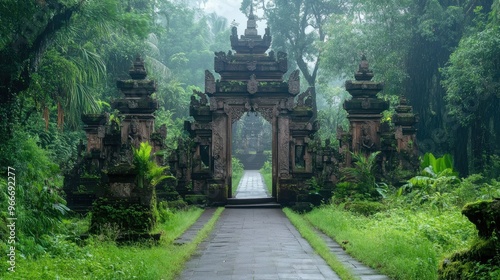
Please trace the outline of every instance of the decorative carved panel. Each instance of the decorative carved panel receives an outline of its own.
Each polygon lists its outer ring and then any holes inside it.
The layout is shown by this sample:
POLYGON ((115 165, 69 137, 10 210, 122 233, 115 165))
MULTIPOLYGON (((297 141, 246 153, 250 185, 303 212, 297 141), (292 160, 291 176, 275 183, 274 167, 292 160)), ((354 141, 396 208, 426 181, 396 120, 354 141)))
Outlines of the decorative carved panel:
POLYGON ((216 92, 216 85, 214 75, 208 70, 206 70, 205 73, 205 93, 207 93, 212 94, 216 92))
POLYGON ((290 75, 288 82, 288 89, 289 93, 295 95, 299 93, 300 91, 300 83, 299 70, 294 70, 290 75))

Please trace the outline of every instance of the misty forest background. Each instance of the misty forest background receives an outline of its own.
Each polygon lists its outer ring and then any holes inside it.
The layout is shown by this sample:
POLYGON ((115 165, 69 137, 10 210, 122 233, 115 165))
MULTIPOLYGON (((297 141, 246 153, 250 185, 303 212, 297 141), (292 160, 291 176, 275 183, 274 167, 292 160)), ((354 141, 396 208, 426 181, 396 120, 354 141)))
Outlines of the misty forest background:
MULTIPOLYGON (((86 140, 80 117, 83 113, 113 112, 109 104, 120 95, 116 88, 116 79, 126 79, 133 59, 138 53, 145 59, 149 78, 157 81, 160 107, 156 114, 156 126, 166 125, 168 129, 166 144, 170 150, 175 148, 176 139, 183 136, 183 121, 189 119, 189 102, 193 90, 204 91, 204 69, 213 70, 214 52, 230 50, 230 27, 237 25, 241 35, 247 22, 234 23, 217 13, 205 13, 203 0, 45 0, 29 1, 3 0, 0 4, 0 185, 6 190, 8 166, 15 168, 19 219, 18 234, 26 240, 18 246, 25 257, 42 255, 51 250, 58 250, 53 239, 41 237, 62 231, 61 215, 64 203, 64 194, 60 192, 64 176, 75 164, 78 142, 86 140)), ((254 12, 267 22, 273 39, 272 50, 288 52, 289 70, 300 69, 303 90, 313 86, 320 125, 317 137, 337 145, 336 132, 339 126, 348 129, 348 122, 342 104, 349 96, 343 87, 344 80, 352 78, 364 53, 375 75, 374 81, 384 81, 385 87, 380 96, 391 102, 391 109, 384 113, 384 121, 389 121, 400 96, 405 95, 420 119, 417 125, 418 150, 422 154, 430 152, 438 156, 448 153, 452 155, 454 169, 461 179, 473 174, 492 180, 500 178, 500 0, 253 0, 254 12)), ((5 224, 6 215, 2 207, 0 236, 8 236, 5 224)), ((248 14, 252 0, 242 0, 241 11, 248 14)), ((6 195, 2 190, 1 201, 6 202, 6 195)), ((6 248, 1 238, 2 250, 6 248)))

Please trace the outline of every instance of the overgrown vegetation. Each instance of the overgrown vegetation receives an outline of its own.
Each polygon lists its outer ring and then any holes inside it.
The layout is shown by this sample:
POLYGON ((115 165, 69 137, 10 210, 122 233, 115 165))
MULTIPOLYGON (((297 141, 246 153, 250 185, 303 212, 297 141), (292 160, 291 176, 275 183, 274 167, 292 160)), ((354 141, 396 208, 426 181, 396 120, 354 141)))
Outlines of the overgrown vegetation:
POLYGON ((270 195, 272 194, 272 165, 270 161, 269 160, 265 162, 263 166, 259 171, 261 174, 263 178, 267 190, 270 195))
POLYGON ((162 237, 159 243, 140 243, 117 246, 115 242, 116 233, 112 228, 108 231, 84 240, 77 239, 77 243, 70 240, 78 237, 88 226, 88 220, 73 219, 65 221, 67 232, 63 235, 58 235, 50 237, 54 247, 35 258, 33 257, 22 258, 18 261, 16 273, 5 273, 5 264, 2 263, 1 279, 54 279, 58 278, 71 279, 174 279, 182 271, 183 263, 187 261, 198 245, 212 229, 222 210, 218 210, 214 216, 199 233, 193 242, 179 246, 173 244, 174 240, 196 221, 203 211, 198 208, 191 208, 186 211, 177 211, 172 214, 169 220, 164 223, 159 224, 155 230, 162 233, 162 237))
MULTIPOLYGON (((472 175, 460 180, 454 170, 450 154, 436 159, 433 154, 425 154, 422 160, 421 173, 409 179, 405 185, 399 188, 387 186, 384 196, 380 196, 376 199, 372 196, 365 196, 365 189, 354 187, 349 188, 350 192, 346 193, 342 186, 356 184, 347 182, 339 183, 340 188, 333 203, 322 206, 303 216, 314 225, 345 246, 345 250, 356 258, 373 267, 379 269, 393 279, 436 279, 438 275, 438 266, 456 252, 462 251, 466 248, 474 248, 484 243, 478 236, 475 226, 460 211, 466 204, 480 200, 491 199, 500 196, 500 183, 494 179, 488 179, 479 174, 472 175), (340 200, 343 194, 345 199, 340 200)), ((475 263, 476 267, 468 272, 474 271, 474 276, 478 279, 494 279, 500 269, 500 264, 497 260, 500 250, 492 254, 497 256, 490 261, 482 263, 475 263)), ((470 256, 469 252, 454 254, 453 260, 457 261, 459 256, 470 256)), ((366 181, 374 183, 373 178, 369 177, 366 181)), ((356 166, 358 172, 366 170, 356 166)), ((459 274, 453 274, 451 280, 459 274)))
POLYGON ((244 167, 242 163, 240 162, 238 158, 234 157, 232 157, 232 196, 234 197, 236 193, 239 186, 239 184, 244 173, 244 167))

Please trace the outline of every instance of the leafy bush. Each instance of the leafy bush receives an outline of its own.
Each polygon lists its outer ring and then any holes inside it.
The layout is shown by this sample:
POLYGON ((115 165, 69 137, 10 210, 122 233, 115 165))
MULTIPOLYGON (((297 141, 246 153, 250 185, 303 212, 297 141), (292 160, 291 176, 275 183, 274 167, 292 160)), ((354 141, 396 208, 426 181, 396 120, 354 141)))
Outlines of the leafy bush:
MULTIPOLYGON (((7 171, 8 166, 14 168, 15 177, 16 205, 15 214, 17 219, 16 228, 19 241, 18 247, 21 252, 26 255, 42 253, 46 250, 41 241, 43 236, 64 233, 64 228, 61 222, 62 218, 69 210, 65 205, 65 201, 62 196, 62 178, 58 165, 53 162, 49 153, 37 145, 38 139, 19 129, 10 141, 0 146, 0 169, 2 173, 7 171)), ((1 209, 7 209, 7 185, 5 179, 0 179, 0 205, 1 209)), ((3 235, 6 231, 0 230, 0 240, 7 240, 3 235)), ((3 219, 6 213, 2 213, 3 219)))
POLYGON ((233 197, 239 185, 239 183, 243 175, 244 171, 244 167, 243 165, 238 158, 234 157, 232 157, 232 189, 233 197))
POLYGON ((158 222, 163 223, 167 222, 172 216, 173 214, 169 207, 170 204, 165 201, 163 201, 158 203, 158 208, 157 206, 158 212, 158 222))
POLYGON ((188 207, 188 203, 181 199, 178 200, 170 201, 167 202, 168 206, 170 209, 179 210, 186 210, 188 207))
MULTIPOLYGON (((354 167, 349 167, 345 168, 341 171, 343 175, 342 181, 353 183, 342 186, 346 188, 344 194, 349 195, 343 199, 349 199, 353 197, 368 199, 378 199, 382 197, 383 193, 380 186, 376 181, 376 158, 380 152, 378 151, 366 156, 353 153, 354 167)), ((336 198, 340 198, 338 194, 336 198)))
POLYGON ((153 228, 155 224, 156 215, 153 215, 151 207, 146 206, 136 203, 132 203, 126 199, 115 199, 111 200, 103 197, 96 200, 93 205, 92 210, 91 223, 91 227, 90 229, 92 233, 102 233, 108 230, 116 232, 130 233, 131 232, 147 232, 153 228))
POLYGON ((262 176, 268 192, 270 194, 272 194, 272 165, 271 161, 267 160, 259 171, 262 176))

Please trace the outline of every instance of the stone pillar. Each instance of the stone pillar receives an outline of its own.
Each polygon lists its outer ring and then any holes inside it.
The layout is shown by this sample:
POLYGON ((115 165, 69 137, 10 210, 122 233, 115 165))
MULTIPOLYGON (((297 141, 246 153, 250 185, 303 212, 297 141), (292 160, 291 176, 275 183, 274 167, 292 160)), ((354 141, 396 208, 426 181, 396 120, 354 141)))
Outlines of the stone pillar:
POLYGON ((227 191, 227 187, 229 183, 229 171, 231 167, 229 166, 231 162, 228 157, 230 146, 230 129, 226 129, 231 125, 231 120, 227 114, 218 110, 213 113, 212 130, 212 153, 214 165, 213 166, 213 180, 208 181, 207 197, 212 204, 225 204, 228 196, 227 191))
MULTIPOLYGON (((380 149, 380 139, 379 130, 382 110, 383 111, 389 108, 389 103, 376 97, 377 93, 383 89, 383 83, 371 81, 373 74, 369 68, 365 56, 363 56, 358 70, 355 74, 355 81, 348 80, 345 84, 346 90, 352 95, 352 99, 344 103, 344 107, 348 113, 348 117, 350 124, 350 130, 346 138, 350 138, 350 143, 346 143, 349 147, 349 151, 355 153, 360 153, 369 154, 380 149)), ((345 165, 351 165, 350 157, 346 157, 348 160, 345 165)))
POLYGON ((123 93, 124 97, 113 102, 112 107, 119 110, 121 114, 125 116, 124 120, 122 121, 121 138, 123 144, 127 144, 133 147, 138 148, 141 142, 151 142, 151 135, 154 131, 154 113, 158 107, 158 100, 151 98, 151 94, 156 91, 156 82, 146 78, 146 71, 144 66, 144 62, 139 56, 134 62, 133 66, 129 72, 131 79, 125 80, 118 80, 117 85, 118 89, 123 93))
POLYGON ((395 137, 397 144, 396 148, 399 155, 399 163, 401 168, 414 169, 418 164, 417 156, 416 133, 415 125, 417 122, 417 118, 413 111, 411 106, 409 106, 405 97, 401 95, 399 105, 395 109, 396 113, 393 117, 393 121, 395 126, 395 137))

